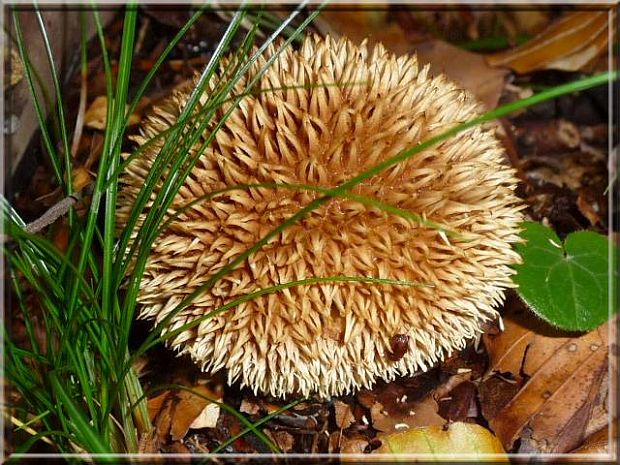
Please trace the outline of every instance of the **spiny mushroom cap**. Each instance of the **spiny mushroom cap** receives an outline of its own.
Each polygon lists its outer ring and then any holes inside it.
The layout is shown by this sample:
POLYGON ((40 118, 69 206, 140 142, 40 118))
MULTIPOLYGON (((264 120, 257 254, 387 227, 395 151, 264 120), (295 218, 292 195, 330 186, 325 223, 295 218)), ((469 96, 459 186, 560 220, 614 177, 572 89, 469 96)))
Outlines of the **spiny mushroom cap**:
MULTIPOLYGON (((277 396, 294 393, 330 396, 373 385, 378 378, 391 380, 396 376, 425 370, 480 333, 482 322, 496 317, 495 306, 503 300, 505 288, 512 287, 510 266, 520 261, 510 244, 517 241, 522 207, 514 192, 516 181, 513 170, 504 165, 504 153, 489 125, 468 130, 366 180, 352 191, 424 216, 453 230, 474 236, 469 240, 447 239, 438 232, 401 217, 347 198, 334 198, 277 236, 173 318, 168 328, 174 329, 248 293, 282 283, 314 277, 345 276, 377 277, 433 284, 432 288, 347 282, 305 285, 258 297, 201 322, 198 327, 181 333, 171 344, 182 353, 187 353, 207 372, 227 368, 228 380, 277 396), (396 335, 409 344, 404 355, 394 362, 390 339, 396 335)), ((420 69, 415 56, 395 57, 379 45, 370 50, 347 41, 309 37, 298 50, 288 46, 258 81, 263 93, 245 97, 217 133, 174 200, 173 211, 213 191, 240 184, 285 183, 335 187, 355 175, 396 154, 477 115, 480 109, 471 96, 441 75, 431 78, 428 66, 420 69)), ((160 321, 187 295, 290 216, 320 196, 318 192, 265 188, 233 190, 196 204, 176 219, 154 243, 139 294, 142 316, 160 321)), ((124 221, 163 142, 159 141, 132 162, 123 175, 118 218, 124 221)), ((147 119, 136 142, 142 144, 175 122, 192 90, 179 90, 147 119)), ((236 86, 232 94, 239 95, 276 49, 271 48, 236 86)), ((218 111, 211 128, 232 105, 227 102, 218 111)))

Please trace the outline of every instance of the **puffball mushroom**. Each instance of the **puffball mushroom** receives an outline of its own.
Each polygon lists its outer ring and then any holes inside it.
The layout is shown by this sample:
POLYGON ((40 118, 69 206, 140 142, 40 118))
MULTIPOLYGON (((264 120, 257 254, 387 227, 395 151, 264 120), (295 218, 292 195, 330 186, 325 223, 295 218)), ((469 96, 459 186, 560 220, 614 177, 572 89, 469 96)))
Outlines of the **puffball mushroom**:
MULTIPOLYGON (((241 296, 278 284, 315 277, 348 276, 375 277, 432 284, 419 287, 348 282, 302 285, 252 299, 206 320, 177 336, 170 344, 209 372, 226 369, 228 380, 277 397, 294 393, 327 397, 370 386, 379 378, 388 380, 427 369, 481 333, 481 323, 498 317, 495 307, 504 300, 504 291, 513 286, 511 266, 520 260, 510 245, 517 242, 523 207, 514 192, 517 181, 513 170, 505 165, 504 152, 489 124, 467 130, 367 179, 351 191, 420 215, 469 237, 468 241, 444 236, 440 231, 343 196, 330 200, 278 235, 173 317, 167 327, 173 330, 241 296)), ((395 56, 382 47, 312 36, 298 48, 286 47, 257 83, 262 91, 245 96, 219 130, 176 196, 172 211, 214 191, 241 184, 268 183, 304 184, 332 188, 384 160, 481 113, 472 96, 441 75, 431 76, 427 65, 421 68, 415 56, 395 56)), ((138 296, 142 317, 160 321, 192 291, 300 209, 323 194, 314 191, 263 187, 233 190, 196 203, 180 215, 154 242, 138 296)), ((132 161, 121 177, 118 218, 125 221, 151 165, 163 144, 160 139, 132 161)), ((179 89, 147 118, 136 141, 141 145, 175 123, 192 89, 179 89)), ((272 46, 233 89, 232 97, 240 95, 277 49, 272 46)), ((207 136, 232 103, 221 106, 203 137, 207 136)), ((217 78, 213 78, 206 92, 215 88, 217 78)))

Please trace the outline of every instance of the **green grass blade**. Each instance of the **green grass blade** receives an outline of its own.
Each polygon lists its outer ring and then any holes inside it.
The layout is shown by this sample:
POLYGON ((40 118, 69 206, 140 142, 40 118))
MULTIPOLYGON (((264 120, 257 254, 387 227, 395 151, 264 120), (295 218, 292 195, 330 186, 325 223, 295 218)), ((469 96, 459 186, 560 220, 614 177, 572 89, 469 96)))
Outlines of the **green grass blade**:
POLYGON ((473 127, 505 116, 516 111, 557 97, 562 95, 588 89, 606 83, 612 79, 617 79, 617 71, 604 73, 551 89, 521 100, 507 104, 473 119, 457 125, 406 150, 377 164, 371 168, 351 178, 339 186, 329 191, 322 197, 313 201, 298 211, 255 243, 215 274, 196 290, 186 297, 171 313, 178 313, 189 306, 193 299, 203 291, 211 287, 220 279, 236 268, 252 254, 260 249, 289 226, 299 221, 308 214, 334 197, 340 196, 350 189, 381 172, 457 134, 473 127))
POLYGON ((68 394, 60 381, 56 372, 51 372, 49 375, 51 386, 55 394, 58 398, 59 404, 59 409, 66 409, 73 426, 70 429, 81 441, 83 445, 88 451, 99 454, 111 453, 109 446, 103 443, 88 421, 79 407, 75 403, 72 397, 68 394))
MULTIPOLYGON (((115 150, 111 141, 115 139, 122 139, 125 119, 125 111, 133 53, 135 29, 137 17, 137 6, 129 4, 126 8, 116 88, 116 95, 114 100, 112 121, 108 121, 105 137, 109 140, 107 147, 110 153, 102 155, 107 158, 106 165, 106 180, 112 176, 120 162, 120 145, 115 150)), ((105 192, 105 217, 103 241, 102 305, 103 315, 111 315, 114 307, 113 303, 117 297, 117 293, 113 285, 115 279, 112 274, 115 259, 114 246, 116 230, 116 202, 118 182, 113 177, 105 192)), ((121 315, 117 314, 116 319, 121 321, 121 315)))
MULTIPOLYGON (((216 197, 225 193, 237 190, 246 190, 254 188, 287 189, 286 190, 319 192, 317 193, 329 194, 330 188, 313 185, 294 183, 285 184, 283 183, 256 183, 254 184, 241 184, 213 191, 197 198, 177 209, 161 226, 158 231, 157 236, 161 235, 179 216, 195 205, 211 200, 216 197)), ((339 197, 355 201, 367 206, 376 208, 383 211, 412 221, 422 226, 445 233, 447 237, 452 237, 466 241, 469 237, 462 234, 436 222, 429 220, 423 216, 364 195, 354 194, 347 191, 340 195, 339 197)))
MULTIPOLYGON (((185 35, 188 31, 203 14, 208 7, 208 4, 205 4, 200 7, 175 35, 157 59, 138 88, 126 113, 122 133, 126 129, 131 115, 135 110, 141 98, 166 59, 185 35)), ((113 145, 119 144, 122 140, 117 140, 113 145)))
MULTIPOLYGON (((152 244, 156 237, 156 225, 160 223, 174 197, 189 174, 190 170, 198 160, 201 154, 213 139, 215 133, 224 123, 235 107, 241 101, 242 97, 235 99, 235 104, 225 113, 197 152, 188 162, 181 175, 166 179, 168 187, 176 181, 177 184, 163 192, 164 196, 168 194, 167 198, 158 204, 154 204, 143 225, 141 232, 150 235, 143 241, 141 252, 137 258, 133 275, 128 286, 127 296, 125 300, 125 306, 129 306, 133 309, 129 313, 133 314, 140 281, 152 244), (150 218, 156 222, 149 222, 150 218)), ((270 37, 243 67, 239 71, 237 76, 243 76, 254 62, 277 36, 299 12, 305 4, 304 3, 284 21, 280 29, 274 32, 270 37)), ((259 80, 262 75, 277 58, 279 54, 290 42, 293 38, 289 38, 278 51, 273 54, 259 73, 246 85, 250 90, 259 80)), ((211 118, 207 118, 200 126, 188 143, 188 147, 195 144, 204 131, 211 118)), ((296 30, 300 33, 314 18, 319 12, 314 12, 296 30)), ((132 256, 133 247, 127 258, 122 272, 116 273, 120 277, 124 276, 132 256)), ((183 164, 183 160, 178 160, 170 171, 176 174, 183 164)), ((232 80, 223 93, 225 99, 236 81, 232 80)))
MULTIPOLYGON (((131 236, 131 231, 135 228, 139 215, 156 186, 158 179, 164 175, 164 170, 167 163, 174 158, 174 149, 179 145, 175 143, 181 135, 181 130, 173 133, 170 138, 166 141, 154 163, 134 204, 133 214, 129 219, 120 238, 118 247, 119 251, 125 251, 131 236)), ((243 11, 238 11, 213 55, 202 74, 195 89, 192 93, 179 117, 179 121, 187 121, 193 110, 198 103, 203 89, 215 72, 220 59, 224 54, 227 45, 232 39, 244 15, 243 11)), ((163 197, 170 188, 174 178, 179 174, 173 165, 170 169, 171 175, 164 180, 165 184, 154 202, 140 230, 142 232, 154 227, 157 223, 156 214, 163 197)), ((141 271, 137 271, 130 279, 126 296, 123 304, 125 319, 123 323, 125 327, 131 325, 133 318, 133 311, 135 307, 135 296, 139 282, 138 275, 141 276, 141 271)), ((143 256, 150 248, 150 244, 140 241, 140 233, 138 233, 129 253, 141 246, 143 256)), ((123 261, 119 259, 119 264, 115 270, 115 275, 119 283, 127 267, 123 267, 123 261)), ((124 263, 128 263, 129 257, 125 257, 124 263)))
POLYGON ((41 136, 49 158, 54 174, 59 185, 66 191, 67 189, 63 175, 61 159, 54 147, 49 131, 47 127, 45 115, 37 97, 37 93, 34 85, 33 74, 33 70, 26 47, 26 43, 23 34, 18 10, 13 10, 12 13, 14 25, 16 33, 16 42, 24 68, 24 74, 32 99, 41 132, 41 136))
POLYGON ((237 434, 225 441, 213 450, 212 453, 216 454, 222 451, 242 437, 251 432, 255 432, 257 428, 279 415, 287 411, 297 405, 307 400, 308 399, 301 398, 287 404, 262 418, 258 421, 252 424, 237 434))
POLYGON ((403 286, 410 287, 434 287, 434 284, 420 283, 410 281, 371 277, 355 276, 332 276, 330 277, 315 277, 292 281, 263 288, 236 298, 204 315, 189 322, 173 330, 167 331, 159 337, 156 336, 165 329, 176 313, 171 312, 156 325, 153 330, 140 347, 135 353, 134 356, 142 354, 153 346, 159 343, 173 338, 185 331, 194 328, 204 321, 227 311, 243 303, 251 301, 260 296, 277 293, 283 290, 295 287, 318 284, 349 283, 360 283, 378 285, 403 286))
MULTIPOLYGON (((171 390, 175 389, 190 392, 191 394, 217 405, 237 418, 246 428, 243 434, 247 434, 248 432, 252 432, 274 453, 279 453, 280 451, 276 445, 261 431, 258 428, 263 422, 259 424, 254 424, 250 421, 242 414, 232 407, 223 402, 217 400, 198 392, 191 388, 180 384, 173 384, 158 385, 156 389, 149 390, 149 393, 165 390, 171 390)), ((298 400, 295 404, 300 402, 298 400)))
MULTIPOLYGON (((72 162, 67 128, 60 82, 59 77, 56 70, 56 66, 46 27, 40 9, 35 2, 35 13, 42 37, 50 69, 56 98, 57 116, 59 124, 64 160, 64 174, 66 178, 65 189, 65 195, 68 196, 73 193, 72 180, 72 162)), ((74 212, 72 208, 69 213, 69 225, 72 225, 74 218, 74 212)))

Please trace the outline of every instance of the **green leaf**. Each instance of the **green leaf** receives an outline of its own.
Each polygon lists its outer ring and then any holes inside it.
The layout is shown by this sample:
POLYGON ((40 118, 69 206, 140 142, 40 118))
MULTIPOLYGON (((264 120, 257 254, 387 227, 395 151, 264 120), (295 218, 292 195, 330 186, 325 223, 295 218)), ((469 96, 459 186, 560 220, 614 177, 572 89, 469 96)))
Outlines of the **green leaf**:
POLYGON ((615 301, 616 291, 615 286, 618 281, 617 262, 617 250, 606 237, 591 231, 580 231, 569 234, 563 244, 554 231, 538 223, 525 222, 521 236, 528 242, 515 247, 523 259, 523 264, 515 266, 517 273, 513 281, 519 285, 518 292, 521 297, 536 314, 553 325, 562 329, 584 331, 593 329, 608 320, 611 314, 616 312, 616 308, 609 309, 615 301), (610 256, 613 262, 610 267, 610 256))

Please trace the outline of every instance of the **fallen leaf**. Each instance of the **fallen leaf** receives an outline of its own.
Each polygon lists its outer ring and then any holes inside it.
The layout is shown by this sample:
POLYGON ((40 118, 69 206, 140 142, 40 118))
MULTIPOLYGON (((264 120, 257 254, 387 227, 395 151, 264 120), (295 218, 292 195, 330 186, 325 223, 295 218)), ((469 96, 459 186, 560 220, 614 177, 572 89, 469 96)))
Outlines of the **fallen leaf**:
POLYGON ((586 425, 591 413, 592 406, 607 366, 608 324, 582 336, 570 338, 546 335, 532 331, 516 322, 512 322, 509 314, 506 318, 506 330, 494 339, 495 345, 490 345, 491 371, 510 372, 514 378, 526 380, 523 386, 509 402, 489 420, 489 424, 507 450, 511 449, 515 441, 520 437, 527 436, 528 446, 540 452, 566 452, 582 442, 586 425), (503 347, 506 351, 501 358, 497 352, 498 347, 503 347), (507 337, 508 343, 497 342, 503 337, 507 337))
POLYGON ((587 438, 581 446, 570 452, 576 455, 575 461, 579 461, 584 460, 577 456, 583 454, 593 455, 594 454, 611 454, 615 455, 617 453, 618 433, 618 422, 615 418, 611 423, 611 429, 609 425, 594 433, 587 438))
POLYGON ((502 24, 507 31, 509 32, 505 22, 510 21, 511 25, 510 28, 513 32, 512 38, 516 38, 518 34, 536 34, 542 31, 547 25, 549 21, 550 11, 548 10, 515 10, 507 9, 496 12, 503 19, 502 24))
POLYGON ((89 171, 84 167, 78 167, 73 170, 73 189, 75 192, 79 192, 87 186, 92 181, 93 177, 89 171))
POLYGON ((379 431, 388 432, 396 431, 424 426, 437 425, 444 425, 447 421, 438 414, 439 408, 437 401, 430 395, 418 401, 403 404, 398 410, 387 410, 381 403, 377 402, 371 409, 372 427, 379 431))
MULTIPOLYGON (((609 425, 612 415, 616 416, 617 408, 614 404, 614 399, 618 399, 618 394, 617 387, 618 381, 617 364, 618 360, 616 343, 610 344, 610 355, 611 353, 609 370, 605 373, 601 383, 599 393, 593 407, 591 415, 585 430, 585 436, 587 437, 609 425)), ((611 340, 618 340, 613 334, 611 340)))
POLYGON ((369 443, 368 440, 361 438, 351 438, 353 439, 342 438, 342 444, 340 450, 340 454, 362 454, 369 443))
POLYGON ((275 444, 282 452, 290 452, 293 448, 294 444, 294 440, 293 436, 289 433, 285 431, 274 431, 268 430, 264 432, 275 444))
POLYGON ((88 108, 84 116, 84 123, 87 127, 100 130, 105 130, 107 114, 107 96, 97 96, 88 108))
POLYGON ((179 461, 176 461, 176 463, 191 463, 190 457, 189 455, 190 451, 181 441, 176 441, 172 443, 167 447, 167 453, 177 454, 182 456, 186 456, 185 458, 181 457, 179 461))
MULTIPOLYGON (((105 130, 107 114, 107 96, 97 96, 86 111, 84 117, 84 123, 86 127, 99 130, 105 130)), ((150 101, 146 98, 142 98, 136 108, 136 112, 130 115, 128 125, 130 126, 140 123, 141 117, 138 111, 147 106, 150 101)), ((130 105, 126 105, 126 109, 128 109, 130 105)))
POLYGON ((219 417, 220 411, 220 407, 218 404, 210 403, 205 406, 201 412, 194 420, 189 427, 189 429, 214 428, 216 425, 219 417))
MULTIPOLYGON (((536 337, 536 332, 532 329, 545 328, 542 322, 536 320, 533 315, 516 295, 512 294, 507 299, 505 307, 509 313, 503 316, 503 331, 488 330, 483 336, 483 340, 489 359, 489 367, 487 371, 487 377, 497 373, 501 374, 508 373, 516 380, 522 380, 521 371, 525 354, 532 339, 536 337)), ((552 329, 554 335, 559 335, 558 330, 552 329)))
MULTIPOLYGON (((198 385, 191 388, 196 394, 184 390, 178 393, 178 401, 175 405, 170 432, 172 439, 176 441, 184 438, 188 431, 206 408, 212 403, 203 397, 219 400, 217 394, 207 387, 198 385)), ((219 406, 216 405, 216 411, 211 410, 209 420, 215 427, 216 418, 213 422, 213 415, 219 416, 219 406)))
POLYGON ((371 46, 379 42, 396 54, 404 54, 410 52, 410 42, 405 31, 395 22, 390 21, 389 11, 385 9, 369 8, 365 9, 356 7, 354 11, 347 7, 340 9, 334 4, 329 10, 325 10, 315 19, 314 24, 323 35, 329 35, 333 37, 345 36, 357 44, 366 39, 371 46))
POLYGON ((515 129, 515 134, 519 143, 523 145, 526 150, 532 148, 538 154, 561 153, 578 148, 581 142, 581 136, 578 127, 573 123, 564 119, 558 119, 542 120, 538 119, 524 122, 515 129))
POLYGON ((381 436, 382 446, 372 453, 377 454, 385 454, 389 456, 389 460, 397 461, 402 460, 409 461, 406 457, 400 458, 399 455, 408 454, 428 454, 439 460, 441 456, 456 456, 468 454, 468 460, 473 459, 470 454, 474 454, 474 458, 479 455, 481 459, 486 455, 493 454, 493 458, 508 462, 508 458, 499 440, 489 431, 480 425, 474 424, 457 422, 449 425, 447 429, 437 426, 418 428, 406 432, 396 433, 381 436))
POLYGON ((148 433, 143 433, 140 437, 138 445, 138 452, 141 454, 156 454, 159 450, 159 445, 157 433, 155 429, 152 429, 152 431, 148 433))
POLYGON ((464 421, 468 418, 477 416, 476 400, 477 392, 476 385, 471 382, 467 381, 460 384, 450 391, 446 397, 438 399, 439 409, 438 413, 444 418, 451 422, 464 421))
POLYGON ((438 414, 439 407, 435 398, 435 390, 430 390, 419 399, 420 393, 414 392, 398 383, 391 383, 379 384, 371 391, 362 390, 357 394, 358 401, 364 406, 370 410, 370 418, 373 428, 379 431, 386 432, 400 431, 417 427, 433 425, 444 425, 447 421, 438 414))
POLYGON ((239 409, 240 413, 246 413, 251 415, 255 415, 256 414, 261 410, 260 406, 256 403, 250 400, 244 398, 241 403, 239 409))
POLYGON ((53 242, 56 247, 59 251, 64 252, 68 249, 70 233, 70 229, 67 223, 63 219, 63 221, 57 223, 52 226, 53 234, 53 242))
POLYGON ((334 403, 335 417, 335 421, 337 426, 342 429, 348 428, 351 424, 355 422, 355 418, 349 405, 339 400, 335 400, 334 403))
POLYGON ((610 32, 616 20, 610 19, 609 11, 579 11, 566 13, 534 38, 523 45, 507 51, 494 54, 487 57, 487 61, 491 66, 498 67, 503 66, 508 67, 521 74, 544 69, 555 69, 567 71, 577 71, 582 69, 592 62, 602 53, 607 53, 607 45, 610 32))
POLYGON ((149 412, 149 417, 151 421, 155 421, 154 420, 160 412, 165 401, 169 395, 171 391, 164 391, 163 393, 155 397, 148 399, 147 403, 147 407, 149 412))
POLYGON ((167 444, 170 438, 174 441, 182 440, 190 429, 211 428, 215 427, 219 417, 220 409, 218 405, 209 401, 208 398, 221 401, 221 393, 217 388, 213 389, 204 385, 191 386, 192 392, 186 390, 174 391, 167 391, 160 395, 148 400, 147 404, 149 412, 149 416, 156 426, 159 439, 162 444, 167 444))
POLYGON ((421 63, 431 63, 431 73, 435 75, 442 73, 465 89, 470 91, 488 110, 496 107, 504 86, 504 79, 507 73, 505 70, 494 68, 488 65, 483 55, 471 52, 438 40, 432 40, 416 44, 415 50, 421 63))
POLYGON ((22 63, 20 55, 17 49, 10 45, 10 54, 9 51, 9 47, 5 46, 3 47, 4 55, 5 76, 8 74, 10 78, 5 80, 4 86, 4 90, 16 85, 24 78, 24 67, 22 63))
POLYGON ((601 223, 601 219, 599 214, 600 208, 597 202, 593 197, 587 190, 584 189, 579 192, 576 204, 579 210, 584 217, 586 217, 592 226, 596 226, 597 224, 601 223))
MULTIPOLYGON (((170 432, 172 424, 172 418, 175 399, 175 395, 169 395, 162 399, 162 404, 155 414, 154 412, 153 421, 158 437, 159 443, 163 445, 170 443, 170 432)), ((149 415, 154 409, 149 408, 149 415)))
POLYGON ((480 402, 482 416, 488 421, 494 418, 499 411, 511 401, 520 389, 520 385, 514 380, 495 375, 487 378, 481 381, 478 387, 478 391, 480 402))

